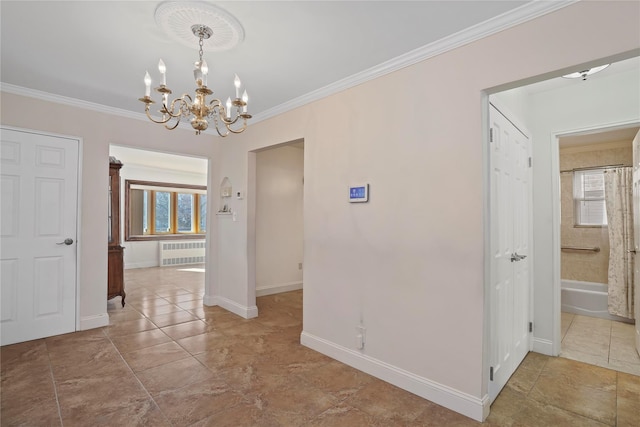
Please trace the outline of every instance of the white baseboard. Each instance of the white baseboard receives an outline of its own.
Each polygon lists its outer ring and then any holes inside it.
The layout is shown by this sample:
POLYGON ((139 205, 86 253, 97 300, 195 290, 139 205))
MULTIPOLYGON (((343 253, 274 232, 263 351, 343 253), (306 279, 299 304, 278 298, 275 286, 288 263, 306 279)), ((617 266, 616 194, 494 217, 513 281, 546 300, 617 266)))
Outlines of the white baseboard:
POLYGON ((257 306, 244 306, 224 297, 218 296, 205 295, 203 298, 204 305, 209 306, 219 306, 225 309, 246 319, 253 318, 258 316, 258 310, 257 306))
POLYGON ((479 398, 419 376, 361 353, 361 352, 337 345, 331 342, 315 336, 303 331, 301 335, 301 343, 306 346, 346 364, 392 384, 426 399, 480 422, 484 420, 489 412, 489 395, 479 398))
POLYGON ((152 261, 133 263, 125 263, 124 268, 125 269, 133 269, 144 268, 159 267, 159 264, 157 260, 156 261, 152 261))
POLYGON ((303 289, 303 281, 297 282, 291 282, 282 284, 272 285, 261 287, 256 287, 256 297, 264 296, 274 294, 292 291, 303 289))
POLYGON ((546 355, 551 356, 558 356, 553 354, 553 342, 550 340, 533 337, 533 346, 532 351, 546 355))
POLYGON ((107 313, 103 313, 103 314, 88 316, 81 317, 80 321, 79 330, 87 330, 107 326, 109 325, 109 316, 107 313))

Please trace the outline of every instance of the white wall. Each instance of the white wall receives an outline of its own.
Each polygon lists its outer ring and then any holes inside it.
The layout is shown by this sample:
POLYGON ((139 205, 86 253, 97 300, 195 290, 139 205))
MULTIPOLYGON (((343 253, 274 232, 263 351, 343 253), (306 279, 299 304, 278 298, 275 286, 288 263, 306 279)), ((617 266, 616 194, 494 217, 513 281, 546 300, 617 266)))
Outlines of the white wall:
MULTIPOLYGON (((543 75, 600 58, 621 54, 640 47, 635 27, 639 11, 637 3, 580 2, 553 13, 249 127, 233 144, 221 146, 221 175, 229 176, 235 186, 246 187, 255 166, 250 151, 301 138, 305 141, 304 252, 304 322, 303 343, 436 402, 478 419, 486 414, 488 374, 485 349, 484 216, 484 153, 486 118, 482 111, 484 90, 543 75), (357 205, 347 203, 344 189, 352 182, 370 182, 371 202, 357 205), (366 327, 366 344, 363 350, 356 349, 356 328, 360 323, 366 327)), ((217 294, 235 302, 238 309, 254 310, 255 294, 250 288, 251 200, 237 208, 238 222, 220 222, 219 234, 227 248, 219 253, 220 279, 217 294)))
POLYGON ((303 260, 303 191, 304 151, 302 147, 285 146, 256 152, 256 291, 258 296, 302 288, 302 270, 298 267, 303 260))
POLYGON ((139 180, 179 184, 207 186, 207 178, 206 174, 196 173, 192 173, 185 171, 155 168, 128 162, 126 158, 121 156, 117 159, 122 161, 123 165, 120 171, 121 191, 121 232, 122 240, 121 244, 125 247, 124 254, 125 269, 134 268, 138 268, 155 267, 159 266, 159 245, 158 241, 124 241, 124 235, 125 180, 139 180))

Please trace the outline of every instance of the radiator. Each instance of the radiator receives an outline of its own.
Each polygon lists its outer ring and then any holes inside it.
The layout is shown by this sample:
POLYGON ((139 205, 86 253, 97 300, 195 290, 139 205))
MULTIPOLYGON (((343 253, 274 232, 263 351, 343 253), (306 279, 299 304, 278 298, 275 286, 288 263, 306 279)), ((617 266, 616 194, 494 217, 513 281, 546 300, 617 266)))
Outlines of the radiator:
POLYGON ((205 240, 189 240, 187 241, 159 241, 159 266, 169 266, 205 263, 205 240))

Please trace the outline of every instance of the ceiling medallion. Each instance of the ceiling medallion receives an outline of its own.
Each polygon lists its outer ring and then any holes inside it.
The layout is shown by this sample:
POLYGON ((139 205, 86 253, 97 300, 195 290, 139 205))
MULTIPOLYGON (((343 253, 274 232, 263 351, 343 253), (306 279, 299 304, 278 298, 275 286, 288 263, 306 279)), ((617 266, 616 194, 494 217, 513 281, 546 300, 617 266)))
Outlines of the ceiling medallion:
POLYGON ((208 27, 212 30, 212 34, 203 48, 204 52, 231 50, 244 40, 244 29, 236 18, 224 10, 208 3, 187 1, 183 2, 173 1, 161 3, 155 10, 155 23, 172 39, 188 47, 193 47, 193 34, 191 30, 192 26, 198 24, 208 27))

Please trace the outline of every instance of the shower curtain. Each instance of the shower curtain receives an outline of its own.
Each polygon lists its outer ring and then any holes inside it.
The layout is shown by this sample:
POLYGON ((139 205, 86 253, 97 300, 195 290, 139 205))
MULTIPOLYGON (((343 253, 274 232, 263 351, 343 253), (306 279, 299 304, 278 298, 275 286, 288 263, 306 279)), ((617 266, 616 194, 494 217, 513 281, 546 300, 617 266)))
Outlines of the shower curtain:
POLYGON ((609 313, 631 319, 634 319, 634 287, 633 283, 634 257, 629 251, 634 249, 632 190, 632 167, 621 167, 606 170, 604 175, 605 181, 605 199, 607 215, 610 248, 608 276, 608 309, 609 313))

